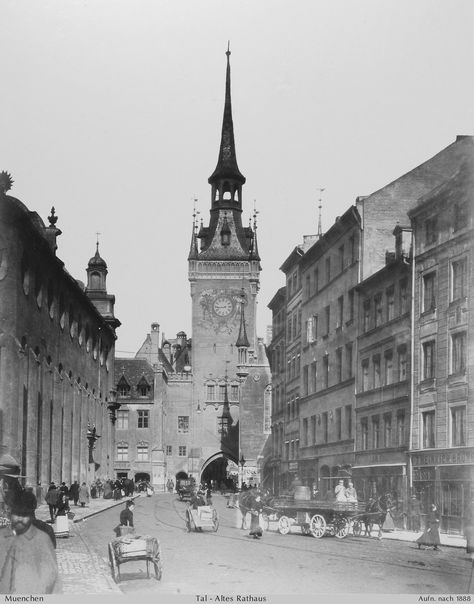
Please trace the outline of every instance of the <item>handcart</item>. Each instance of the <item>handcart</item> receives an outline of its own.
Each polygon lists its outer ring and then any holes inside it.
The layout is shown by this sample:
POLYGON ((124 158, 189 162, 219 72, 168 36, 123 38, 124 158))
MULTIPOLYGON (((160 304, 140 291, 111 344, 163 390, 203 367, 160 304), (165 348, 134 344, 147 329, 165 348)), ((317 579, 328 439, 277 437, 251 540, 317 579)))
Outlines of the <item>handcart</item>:
POLYGON ((198 506, 196 510, 190 505, 186 510, 186 526, 189 533, 192 529, 198 532, 201 532, 203 528, 211 528, 215 533, 218 529, 219 521, 217 512, 213 506, 198 506))
POLYGON ((332 502, 313 500, 298 500, 288 497, 273 500, 272 507, 275 511, 278 522, 278 529, 281 534, 286 534, 290 532, 291 526, 299 526, 303 534, 311 535, 316 538, 321 538, 326 535, 332 535, 341 539, 347 536, 354 518, 358 518, 364 513, 365 507, 357 503, 343 502, 332 502))
POLYGON ((126 562, 135 561, 146 561, 147 578, 150 578, 150 563, 154 565, 155 577, 157 581, 161 580, 162 574, 162 565, 160 545, 156 537, 146 536, 127 535, 112 540, 108 545, 109 556, 111 567, 112 577, 117 584, 121 581, 120 570, 120 565, 126 562))

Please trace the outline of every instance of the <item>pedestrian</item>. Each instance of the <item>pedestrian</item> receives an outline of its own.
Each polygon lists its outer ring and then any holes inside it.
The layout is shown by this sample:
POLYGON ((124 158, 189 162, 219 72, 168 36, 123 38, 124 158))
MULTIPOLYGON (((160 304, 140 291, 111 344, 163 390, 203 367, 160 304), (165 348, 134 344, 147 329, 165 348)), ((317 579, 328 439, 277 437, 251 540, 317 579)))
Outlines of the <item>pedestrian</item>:
POLYGON ((344 486, 344 480, 340 479, 338 483, 338 485, 336 485, 335 490, 336 502, 345 502, 346 500, 346 490, 344 486))
POLYGON ((79 484, 77 480, 76 479, 72 485, 71 484, 70 491, 70 497, 73 501, 75 506, 79 505, 78 504, 79 496, 79 484))
POLYGON ((206 505, 210 506, 211 504, 212 506, 212 492, 210 487, 207 487, 206 492, 206 505))
POLYGON ((357 493, 352 481, 348 480, 348 486, 345 490, 345 493, 346 501, 353 503, 357 503, 357 493))
POLYGON ((87 486, 85 482, 84 481, 79 489, 79 493, 78 500, 81 506, 81 507, 85 507, 85 505, 89 503, 89 491, 87 486))
POLYGON ((260 517, 263 511, 263 508, 261 500, 260 494, 257 494, 253 499, 251 506, 250 512, 251 516, 251 522, 249 535, 256 539, 257 539, 263 536, 263 530, 260 524, 260 517))
POLYGON ((119 525, 114 529, 117 537, 128 534, 134 533, 134 518, 133 513, 135 505, 133 500, 128 500, 124 509, 120 513, 119 521, 119 525))
POLYGON ((51 482, 48 489, 45 499, 48 505, 51 519, 51 523, 53 523, 56 515, 57 508, 57 504, 59 492, 54 482, 51 482))
POLYGON ((57 511, 55 521, 54 531, 56 537, 69 537, 69 528, 68 513, 70 509, 69 506, 69 500, 68 496, 64 491, 60 491, 58 495, 57 506, 57 511))
POLYGON ((103 487, 103 498, 106 499, 112 499, 113 497, 113 486, 111 481, 110 480, 106 480, 103 487))
POLYGON ((427 516, 425 532, 417 539, 418 548, 422 550, 422 546, 433 546, 434 551, 439 551, 440 539, 439 531, 440 515, 436 505, 431 503, 431 509, 427 516))
POLYGON ((69 489, 66 484, 65 482, 61 482, 61 484, 59 488, 59 491, 69 496, 69 489))
POLYGON ((33 522, 36 505, 36 498, 32 492, 22 491, 16 492, 8 503, 11 515, 11 527, 4 528, 0 534, 0 594, 42 594, 61 593, 61 581, 59 575, 55 551, 51 540, 45 532, 37 527, 33 522))

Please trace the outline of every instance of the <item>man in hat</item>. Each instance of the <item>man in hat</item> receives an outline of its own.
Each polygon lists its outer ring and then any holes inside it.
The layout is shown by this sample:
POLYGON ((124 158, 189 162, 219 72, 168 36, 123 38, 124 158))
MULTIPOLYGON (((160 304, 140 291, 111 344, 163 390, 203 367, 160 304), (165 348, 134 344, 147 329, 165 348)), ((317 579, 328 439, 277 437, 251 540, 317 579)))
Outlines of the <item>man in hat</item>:
POLYGON ((18 593, 37 594, 61 593, 61 581, 59 575, 55 551, 50 538, 45 532, 37 528, 33 523, 36 504, 36 499, 33 493, 28 491, 23 491, 16 494, 8 503, 11 515, 11 528, 6 528, 0 532, 0 594, 14 594, 18 593))

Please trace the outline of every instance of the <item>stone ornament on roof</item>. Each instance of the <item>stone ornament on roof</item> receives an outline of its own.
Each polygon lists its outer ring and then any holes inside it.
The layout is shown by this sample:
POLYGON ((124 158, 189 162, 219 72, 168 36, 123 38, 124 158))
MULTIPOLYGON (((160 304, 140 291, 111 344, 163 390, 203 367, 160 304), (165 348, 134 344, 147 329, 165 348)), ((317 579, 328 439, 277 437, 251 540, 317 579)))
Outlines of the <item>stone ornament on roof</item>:
POLYGON ((4 171, 3 170, 0 174, 0 193, 4 194, 11 189, 13 182, 14 182, 11 176, 8 172, 4 171))

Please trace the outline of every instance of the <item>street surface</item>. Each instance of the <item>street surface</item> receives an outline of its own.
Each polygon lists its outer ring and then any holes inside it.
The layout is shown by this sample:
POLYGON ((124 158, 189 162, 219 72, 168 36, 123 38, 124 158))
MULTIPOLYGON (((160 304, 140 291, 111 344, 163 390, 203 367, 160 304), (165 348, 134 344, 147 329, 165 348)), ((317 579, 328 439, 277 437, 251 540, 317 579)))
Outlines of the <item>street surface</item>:
MULTIPOLYGON (((163 560, 163 577, 161 581, 146 578, 146 562, 127 562, 121 566, 122 581, 115 587, 109 580, 107 543, 114 537, 113 529, 118 523, 121 506, 103 512, 75 525, 76 536, 60 544, 59 558, 75 543, 84 542, 102 573, 108 576, 100 578, 85 566, 82 593, 110 593, 115 588, 126 594, 140 593, 152 595, 167 594, 225 594, 257 595, 333 593, 433 594, 450 593, 466 593, 470 562, 463 549, 443 547, 441 553, 430 550, 419 551, 414 543, 349 536, 342 540, 330 536, 319 539, 301 535, 298 529, 284 536, 273 530, 265 533, 262 539, 255 540, 239 528, 238 511, 226 507, 226 498, 214 495, 214 504, 218 511, 220 520, 219 532, 205 531, 188 533, 185 527, 184 512, 187 504, 179 501, 176 495, 157 494, 149 498, 137 498, 134 514, 136 534, 156 536, 160 541, 163 560)), ((81 564, 81 560, 71 555, 71 563, 81 564)))

